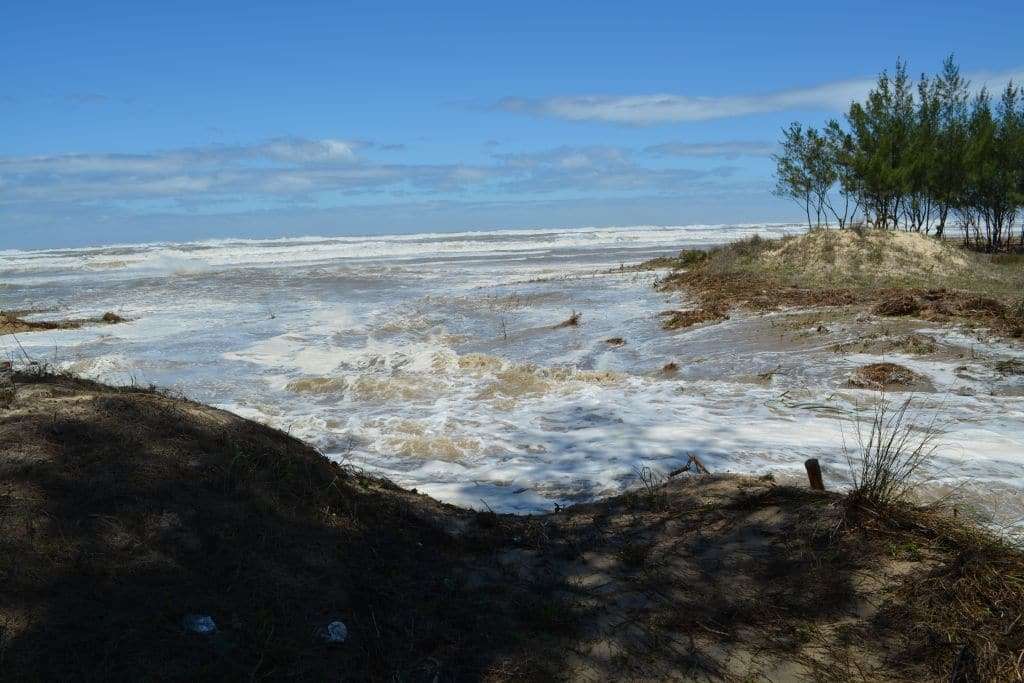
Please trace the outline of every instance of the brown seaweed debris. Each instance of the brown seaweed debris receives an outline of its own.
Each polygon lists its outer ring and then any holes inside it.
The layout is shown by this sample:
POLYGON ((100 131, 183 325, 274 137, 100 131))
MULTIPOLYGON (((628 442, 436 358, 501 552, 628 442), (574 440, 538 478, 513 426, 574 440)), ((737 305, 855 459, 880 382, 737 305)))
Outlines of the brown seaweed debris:
POLYGON ((625 345, 626 341, 621 337, 613 337, 605 340, 605 342, 611 346, 615 347, 619 347, 625 345))

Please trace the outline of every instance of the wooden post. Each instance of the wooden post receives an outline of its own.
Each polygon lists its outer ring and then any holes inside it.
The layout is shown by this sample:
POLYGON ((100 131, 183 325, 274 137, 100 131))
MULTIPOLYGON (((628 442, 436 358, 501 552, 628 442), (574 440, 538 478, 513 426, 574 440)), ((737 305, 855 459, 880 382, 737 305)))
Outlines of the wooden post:
POLYGON ((818 460, 814 458, 812 458, 805 461, 805 468, 806 468, 811 489, 821 491, 825 490, 820 466, 818 460))

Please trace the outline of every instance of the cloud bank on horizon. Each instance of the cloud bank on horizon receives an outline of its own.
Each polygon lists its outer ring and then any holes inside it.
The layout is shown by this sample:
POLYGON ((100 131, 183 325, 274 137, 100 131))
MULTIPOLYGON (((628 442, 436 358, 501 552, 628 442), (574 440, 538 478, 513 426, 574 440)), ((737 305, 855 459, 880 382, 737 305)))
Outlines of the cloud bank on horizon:
POLYGON ((735 150, 747 150, 747 143, 693 146, 678 143, 639 152, 612 146, 564 147, 532 153, 494 154, 488 164, 416 164, 386 163, 366 157, 362 152, 383 145, 334 139, 313 140, 292 138, 276 139, 248 146, 214 146, 161 151, 144 154, 65 154, 46 156, 0 157, 0 205, 46 200, 67 203, 113 200, 194 199, 211 196, 223 202, 238 197, 311 200, 319 193, 366 194, 412 192, 441 193, 480 187, 494 193, 551 193, 568 189, 614 191, 671 189, 687 182, 731 176, 733 169, 725 164, 706 169, 658 168, 640 163, 638 157, 661 155, 684 156, 735 156, 735 150))

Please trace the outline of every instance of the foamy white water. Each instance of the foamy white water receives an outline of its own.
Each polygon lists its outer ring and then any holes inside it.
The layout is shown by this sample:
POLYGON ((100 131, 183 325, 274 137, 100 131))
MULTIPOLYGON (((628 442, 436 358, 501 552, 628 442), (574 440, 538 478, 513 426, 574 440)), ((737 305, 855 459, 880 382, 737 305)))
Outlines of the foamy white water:
MULTIPOLYGON (((533 511, 618 491, 634 481, 638 468, 673 469, 694 452, 716 471, 798 473, 807 457, 821 458, 833 482, 847 476, 842 444, 851 440, 849 416, 874 394, 844 386, 851 369, 881 356, 837 354, 826 347, 858 332, 837 326, 825 340, 809 333, 771 341, 772 319, 738 315, 720 325, 671 333, 660 329, 657 311, 686 304, 680 296, 655 293, 652 273, 616 272, 619 264, 759 233, 767 237, 800 231, 792 224, 500 231, 365 237, 234 240, 34 251, 0 251, 0 309, 43 309, 35 318, 89 317, 111 310, 131 320, 126 324, 20 335, 29 354, 84 375, 115 383, 157 384, 280 428, 311 442, 328 455, 456 504, 510 511, 533 511), (579 327, 553 328, 575 310, 583 313, 579 327), (682 366, 675 377, 659 372, 669 360, 682 366), (627 340, 621 348, 606 343, 610 336, 627 340)), ((993 371, 994 360, 1024 356, 1019 349, 941 330, 926 330, 945 350, 935 357, 886 356, 929 376, 937 391, 921 400, 943 416, 943 450, 932 474, 939 481, 998 492, 1016 506, 1024 489, 1024 405, 1022 379, 993 371)), ((3 354, 17 358, 12 338, 0 337, 3 354)))

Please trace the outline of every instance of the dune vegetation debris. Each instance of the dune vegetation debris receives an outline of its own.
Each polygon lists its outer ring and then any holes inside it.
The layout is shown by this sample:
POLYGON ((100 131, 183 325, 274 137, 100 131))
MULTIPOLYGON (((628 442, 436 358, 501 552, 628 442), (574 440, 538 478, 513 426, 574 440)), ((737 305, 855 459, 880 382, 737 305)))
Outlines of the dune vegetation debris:
POLYGON ((722 308, 715 307, 684 310, 670 310, 659 313, 659 317, 663 317, 662 329, 670 331, 682 329, 705 323, 713 323, 725 320, 729 317, 722 308))
POLYGON ((928 355, 936 352, 937 345, 933 337, 918 333, 911 333, 904 335, 891 336, 883 333, 873 333, 849 341, 837 343, 830 347, 834 351, 842 353, 867 353, 876 354, 899 353, 914 355, 928 355))
POLYGON ((83 318, 60 320, 27 320, 23 317, 32 311, 0 311, 0 335, 52 330, 65 330, 78 329, 87 325, 124 323, 125 319, 109 311, 98 318, 83 318))
POLYGON ((578 326, 582 317, 582 314, 574 310, 568 318, 555 326, 556 329, 561 328, 570 327, 574 327, 578 326))
POLYGON ((895 363, 887 362, 880 362, 865 365, 855 370, 848 381, 851 386, 862 388, 879 389, 906 387, 922 382, 925 378, 906 367, 895 363))
POLYGON ((878 302, 873 309, 874 314, 885 316, 905 316, 914 315, 920 312, 921 306, 917 299, 909 293, 901 293, 878 302))
POLYGON ((626 341, 621 337, 612 337, 605 340, 606 343, 611 346, 616 347, 622 346, 626 344, 626 341))
POLYGON ((1012 358, 1010 359, 1006 359, 996 362, 995 369, 999 372, 1005 375, 1024 375, 1024 360, 1016 358, 1012 358))

